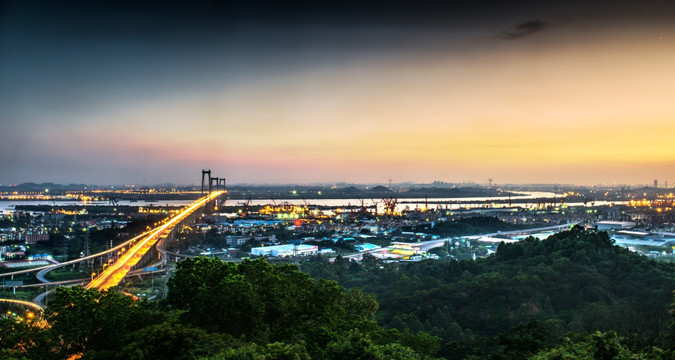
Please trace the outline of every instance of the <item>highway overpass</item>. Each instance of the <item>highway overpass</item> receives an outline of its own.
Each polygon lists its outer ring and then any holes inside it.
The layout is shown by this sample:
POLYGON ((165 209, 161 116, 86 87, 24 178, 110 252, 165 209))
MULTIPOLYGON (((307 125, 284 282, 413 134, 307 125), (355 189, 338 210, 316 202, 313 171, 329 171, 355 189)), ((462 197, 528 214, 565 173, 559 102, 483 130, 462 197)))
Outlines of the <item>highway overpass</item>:
POLYGON ((198 200, 171 218, 167 219, 163 224, 152 230, 143 238, 137 242, 116 261, 109 266, 88 284, 86 288, 95 288, 101 290, 116 286, 139 261, 159 242, 166 239, 171 234, 175 227, 181 223, 196 211, 226 192, 224 191, 216 191, 198 200))

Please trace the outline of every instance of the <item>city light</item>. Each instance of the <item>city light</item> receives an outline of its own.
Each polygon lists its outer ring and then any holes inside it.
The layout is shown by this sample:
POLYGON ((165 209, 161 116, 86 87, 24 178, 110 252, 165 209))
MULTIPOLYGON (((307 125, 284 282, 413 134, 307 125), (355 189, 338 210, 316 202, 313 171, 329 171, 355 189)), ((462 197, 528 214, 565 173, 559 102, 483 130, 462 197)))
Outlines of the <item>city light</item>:
POLYGON ((182 211, 166 221, 162 221, 163 224, 151 230, 150 233, 136 244, 130 247, 125 253, 123 247, 122 254, 117 261, 109 266, 97 277, 88 284, 86 288, 96 288, 100 290, 106 289, 117 285, 130 270, 133 266, 137 264, 143 256, 151 247, 155 245, 161 236, 166 234, 172 230, 174 226, 191 214, 195 211, 224 193, 223 191, 217 191, 198 200, 182 211))

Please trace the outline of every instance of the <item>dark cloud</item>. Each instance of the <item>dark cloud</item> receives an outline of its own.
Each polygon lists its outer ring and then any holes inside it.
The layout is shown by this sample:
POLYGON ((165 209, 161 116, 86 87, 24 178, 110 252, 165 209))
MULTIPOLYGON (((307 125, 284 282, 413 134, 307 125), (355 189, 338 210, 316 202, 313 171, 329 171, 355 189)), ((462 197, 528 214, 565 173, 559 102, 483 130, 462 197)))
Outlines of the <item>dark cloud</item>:
POLYGON ((502 31, 496 36, 501 39, 508 40, 516 40, 530 35, 541 31, 547 28, 549 24, 543 21, 539 20, 529 21, 520 23, 514 26, 511 30, 507 31, 502 31))

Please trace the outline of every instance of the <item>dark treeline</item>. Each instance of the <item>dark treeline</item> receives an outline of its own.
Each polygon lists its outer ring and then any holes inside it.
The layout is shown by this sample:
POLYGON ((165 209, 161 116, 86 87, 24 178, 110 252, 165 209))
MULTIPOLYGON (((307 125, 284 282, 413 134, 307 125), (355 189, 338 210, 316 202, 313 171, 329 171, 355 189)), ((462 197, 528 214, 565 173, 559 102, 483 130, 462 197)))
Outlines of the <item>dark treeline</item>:
POLYGON ((339 258, 332 264, 325 259, 316 259, 303 265, 302 269, 314 277, 332 279, 349 288, 359 288, 376 296, 381 305, 376 317, 381 326, 402 330, 423 331, 443 339, 440 355, 449 358, 524 358, 538 351, 561 345, 566 337, 585 337, 599 331, 605 334, 617 333, 622 344, 635 351, 647 351, 653 347, 668 348, 669 308, 675 283, 675 265, 656 262, 614 245, 606 233, 576 228, 554 235, 543 241, 532 238, 516 243, 500 245, 496 255, 474 261, 430 261, 400 264, 381 264, 375 257, 368 257, 360 264, 347 262, 339 258))
POLYGON ((17 359, 274 359, 470 359, 672 359, 674 325, 669 314, 675 280, 675 265, 655 262, 613 245, 606 233, 576 228, 541 241, 531 238, 518 243, 500 245, 496 255, 476 261, 430 261, 400 264, 381 264, 373 257, 366 257, 361 264, 346 261, 338 257, 333 264, 320 257, 304 263, 301 273, 295 265, 274 266, 262 259, 235 264, 207 258, 188 259, 178 264, 178 269, 168 283, 168 298, 161 302, 136 301, 120 292, 88 290, 78 287, 57 289, 44 314, 47 324, 10 317, 0 317, 0 358, 17 359))
POLYGON ((401 228, 402 231, 410 231, 445 236, 459 236, 471 234, 478 234, 491 233, 501 231, 517 230, 533 226, 532 224, 524 225, 507 223, 494 216, 472 216, 450 221, 444 221, 433 224, 427 223, 415 226, 406 226, 401 228))
POLYGON ((26 321, 13 317, 0 317, 0 359, 105 359, 158 360, 177 359, 302 360, 315 359, 338 360, 344 359, 403 360, 433 359, 440 346, 440 339, 426 334, 379 327, 374 318, 378 305, 373 296, 358 289, 346 290, 333 281, 321 280, 315 281, 292 265, 276 266, 261 259, 237 264, 209 258, 197 258, 182 261, 173 277, 168 281, 169 297, 161 302, 135 301, 131 297, 115 291, 100 291, 78 287, 57 289, 44 314, 44 321, 26 321))

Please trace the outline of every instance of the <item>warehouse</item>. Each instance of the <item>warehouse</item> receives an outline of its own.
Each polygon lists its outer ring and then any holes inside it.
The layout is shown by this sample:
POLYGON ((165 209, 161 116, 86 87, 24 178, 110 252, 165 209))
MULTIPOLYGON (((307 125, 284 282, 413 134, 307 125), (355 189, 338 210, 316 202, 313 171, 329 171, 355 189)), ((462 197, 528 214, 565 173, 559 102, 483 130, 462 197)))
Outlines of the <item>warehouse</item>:
POLYGON ((615 221, 601 221, 597 222, 597 230, 620 230, 631 229, 635 227, 635 222, 615 221))
POLYGON ((252 248, 251 251, 251 255, 258 256, 284 257, 291 256, 300 256, 313 255, 318 252, 318 247, 310 245, 295 245, 288 244, 284 245, 268 246, 252 248))

